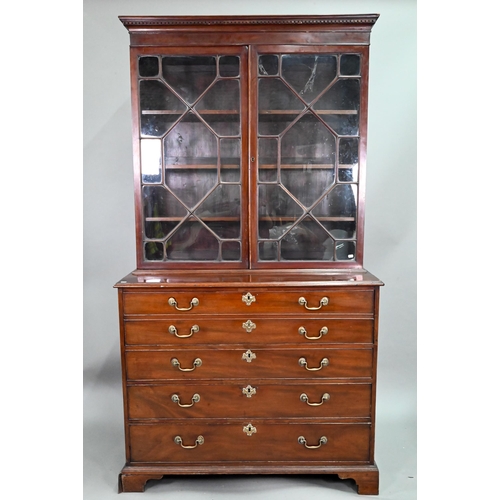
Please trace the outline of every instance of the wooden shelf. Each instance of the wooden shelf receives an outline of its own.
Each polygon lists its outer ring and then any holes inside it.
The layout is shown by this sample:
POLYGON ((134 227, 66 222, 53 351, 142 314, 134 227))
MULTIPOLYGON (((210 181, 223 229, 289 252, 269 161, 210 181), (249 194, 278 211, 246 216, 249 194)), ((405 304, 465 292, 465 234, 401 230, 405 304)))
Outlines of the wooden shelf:
MULTIPOLYGON (((140 112, 144 115, 180 115, 184 114, 187 110, 143 110, 140 112)), ((209 115, 207 114, 216 115, 237 115, 241 113, 237 110, 195 110, 201 115, 209 115)))
MULTIPOLYGON (((311 112, 321 115, 358 115, 358 110, 320 110, 310 109, 311 112)), ((300 115, 305 110, 259 110, 259 114, 264 115, 300 115)), ((187 110, 143 110, 140 112, 144 115, 179 115, 184 114, 187 110)), ((237 110, 197 110, 195 111, 201 115, 205 115, 209 114, 216 115, 237 115, 241 112, 237 110)))
MULTIPOLYGON (((240 217, 232 216, 215 216, 211 217, 199 216, 197 217, 206 222, 240 222, 240 217)), ((147 222, 178 222, 183 221, 186 217, 146 217, 145 220, 147 222)), ((187 219, 190 220, 190 218, 187 219)))
MULTIPOLYGON (((239 222, 241 217, 219 216, 207 217, 203 216, 197 216, 202 220, 208 222, 239 222)), ((146 217, 145 222, 178 222, 183 221, 186 217, 146 217)), ((297 221, 299 217, 283 216, 270 217, 268 216, 259 216, 259 220, 268 221, 293 222, 297 221)), ((354 222, 356 218, 352 217, 316 217, 317 220, 323 222, 354 222)))
MULTIPOLYGON (((355 110, 319 110, 311 109, 310 111, 317 114, 322 115, 357 115, 359 111, 355 110)), ((303 113, 304 110, 259 110, 259 114, 264 115, 297 115, 303 113)))
MULTIPOLYGON (((312 164, 305 163, 301 164, 281 164, 280 169, 293 170, 295 169, 300 170, 306 169, 307 170, 322 170, 335 168, 333 164, 312 164)), ((182 165, 183 164, 174 165, 170 164, 165 166, 165 170, 217 170, 217 164, 206 165, 208 164, 196 164, 182 165)), ((260 170, 277 170, 277 164, 263 164, 258 166, 260 170)), ((240 165, 236 164, 222 164, 221 167, 223 170, 236 169, 240 168, 240 165)), ((357 168, 357 165, 342 164, 337 166, 340 169, 346 169, 357 168)))

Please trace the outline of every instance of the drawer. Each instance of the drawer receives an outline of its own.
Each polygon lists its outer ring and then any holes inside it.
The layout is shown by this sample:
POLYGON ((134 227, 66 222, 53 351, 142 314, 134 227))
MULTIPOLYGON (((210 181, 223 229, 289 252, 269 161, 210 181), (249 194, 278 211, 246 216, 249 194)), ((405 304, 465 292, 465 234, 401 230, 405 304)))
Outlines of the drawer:
POLYGON ((320 348, 258 348, 252 347, 252 349, 238 348, 224 348, 213 349, 189 348, 148 350, 131 350, 126 352, 126 371, 128 380, 142 380, 236 378, 304 378, 308 379, 325 378, 371 377, 373 357, 371 348, 344 349, 320 348))
POLYGON ((173 316, 171 320, 153 319, 130 319, 125 321, 125 344, 130 345, 154 345, 171 344, 180 345, 209 344, 244 344, 250 341, 254 344, 285 343, 302 343, 306 344, 329 343, 373 343, 373 319, 315 319, 307 316, 299 319, 267 318, 255 317, 249 314, 238 319, 217 319, 207 316, 186 319, 173 316))
POLYGON ((360 417, 369 418, 371 406, 371 384, 308 384, 304 382, 289 384, 270 384, 250 381, 238 384, 220 385, 206 383, 190 384, 145 385, 128 387, 128 396, 129 418, 134 419, 161 418, 200 418, 295 417, 330 417, 335 418, 360 417))
POLYGON ((373 313, 374 309, 374 293, 372 289, 363 289, 341 288, 325 290, 309 289, 241 292, 211 291, 203 291, 195 290, 191 292, 164 291, 124 292, 123 297, 123 310, 125 315, 143 315, 147 314, 162 315, 177 315, 181 313, 189 317, 201 314, 261 314, 278 313, 315 315, 319 313, 323 314, 352 313, 350 314, 373 313))
POLYGON ((184 462, 265 461, 296 462, 300 461, 357 462, 368 462, 370 458, 370 443, 371 425, 360 423, 356 424, 348 423, 313 424, 295 423, 271 423, 264 421, 243 420, 221 424, 197 422, 180 423, 130 424, 129 431, 132 462, 184 462))

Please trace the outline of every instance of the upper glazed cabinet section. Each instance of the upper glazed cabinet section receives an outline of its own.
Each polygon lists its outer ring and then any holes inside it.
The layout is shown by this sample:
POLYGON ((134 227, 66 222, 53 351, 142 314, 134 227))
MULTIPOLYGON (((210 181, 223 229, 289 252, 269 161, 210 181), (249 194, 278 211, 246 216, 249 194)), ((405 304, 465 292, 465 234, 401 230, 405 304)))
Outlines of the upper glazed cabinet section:
POLYGON ((134 132, 137 250, 138 269, 215 267, 232 268, 315 268, 362 267, 369 33, 377 16, 321 18, 121 18, 131 33, 131 77, 134 132))

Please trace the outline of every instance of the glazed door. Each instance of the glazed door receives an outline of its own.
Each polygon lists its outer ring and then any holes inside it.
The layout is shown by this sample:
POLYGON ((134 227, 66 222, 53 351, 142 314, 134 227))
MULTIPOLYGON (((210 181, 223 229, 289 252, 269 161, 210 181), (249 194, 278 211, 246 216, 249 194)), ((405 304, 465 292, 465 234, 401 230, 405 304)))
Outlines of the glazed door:
POLYGON ((327 47, 282 47, 260 46, 251 56, 254 87, 251 94, 252 148, 253 156, 251 184, 255 203, 252 209, 252 267, 331 267, 333 261, 337 267, 362 266, 362 226, 360 205, 363 201, 366 122, 366 100, 368 52, 364 47, 343 49, 327 47))
POLYGON ((238 47, 213 49, 169 49, 167 53, 152 49, 132 50, 132 63, 136 70, 132 80, 138 142, 136 146, 136 175, 140 177, 140 192, 136 194, 141 210, 136 219, 138 239, 138 262, 142 263, 141 267, 192 267, 195 262, 204 266, 248 267, 248 235, 247 161, 243 153, 247 148, 248 122, 247 113, 247 49, 238 47))

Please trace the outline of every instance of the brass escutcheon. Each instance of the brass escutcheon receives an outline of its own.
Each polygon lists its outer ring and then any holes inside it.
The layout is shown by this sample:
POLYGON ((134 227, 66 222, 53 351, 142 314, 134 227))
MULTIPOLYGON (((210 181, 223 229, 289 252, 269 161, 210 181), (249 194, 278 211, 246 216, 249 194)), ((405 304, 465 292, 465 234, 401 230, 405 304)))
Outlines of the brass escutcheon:
POLYGON ((257 430, 250 422, 249 424, 243 427, 243 432, 246 433, 247 436, 250 436, 258 431, 257 430))
POLYGON ((242 324, 242 327, 247 331, 245 332, 249 333, 256 328, 256 324, 251 321, 252 320, 247 320, 246 322, 242 324))
POLYGON ((256 359, 256 354, 251 351, 252 350, 248 350, 242 355, 242 359, 247 361, 249 363, 254 359, 256 359))
POLYGON ((246 387, 242 389, 242 393, 248 397, 246 398, 250 398, 253 397, 251 396, 256 394, 256 389, 251 386, 252 385, 247 385, 246 387))
POLYGON ((249 292, 248 293, 242 296, 242 301, 248 306, 249 306, 254 302, 256 302, 256 298, 249 292))

